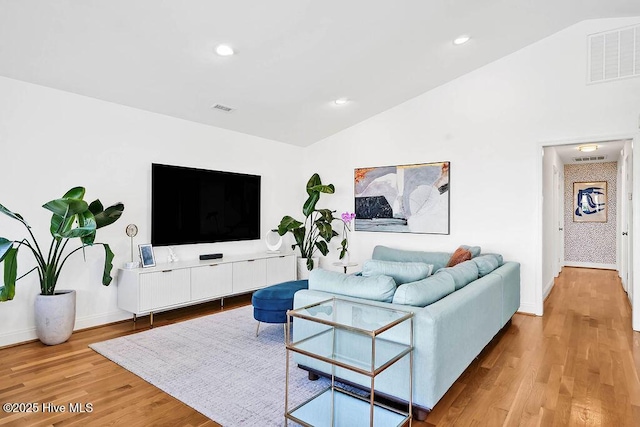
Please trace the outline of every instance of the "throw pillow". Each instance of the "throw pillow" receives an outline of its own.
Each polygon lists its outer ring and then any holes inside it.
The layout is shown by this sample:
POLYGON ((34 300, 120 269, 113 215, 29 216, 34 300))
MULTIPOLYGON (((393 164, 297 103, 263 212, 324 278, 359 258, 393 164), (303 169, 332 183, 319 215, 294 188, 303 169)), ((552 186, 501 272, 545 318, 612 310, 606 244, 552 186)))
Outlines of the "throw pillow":
POLYGON ((480 255, 481 253, 481 247, 479 246, 474 246, 464 245, 459 246, 470 251, 472 259, 480 255))
POLYGON ((405 283, 417 281, 426 278, 432 274, 433 265, 419 262, 399 262, 376 260, 367 260, 363 266, 362 275, 366 277, 384 275, 392 277, 398 286, 405 283))
POLYGON ((482 277, 488 274, 497 268, 500 264, 498 257, 492 254, 487 254, 474 258, 472 261, 476 263, 477 267, 478 267, 479 277, 482 277))
POLYGON ((424 307, 437 301, 455 291, 455 284, 453 278, 449 275, 439 273, 421 280, 404 284, 398 287, 393 298, 393 303, 420 307, 424 307))
POLYGON ((453 254, 449 260, 449 261, 446 266, 447 267, 452 267, 460 263, 471 259, 471 253, 469 250, 462 248, 464 247, 459 247, 453 254))
POLYGON ((392 277, 382 275, 370 277, 343 274, 343 273, 319 269, 312 270, 309 274, 309 289, 377 301, 387 302, 391 302, 396 289, 396 284, 392 277))
POLYGON ((438 274, 443 274, 445 273, 451 275, 454 281, 455 285, 455 290, 459 290, 471 282, 479 278, 479 270, 476 263, 472 260, 468 260, 456 265, 457 266, 445 268, 439 271, 438 274))

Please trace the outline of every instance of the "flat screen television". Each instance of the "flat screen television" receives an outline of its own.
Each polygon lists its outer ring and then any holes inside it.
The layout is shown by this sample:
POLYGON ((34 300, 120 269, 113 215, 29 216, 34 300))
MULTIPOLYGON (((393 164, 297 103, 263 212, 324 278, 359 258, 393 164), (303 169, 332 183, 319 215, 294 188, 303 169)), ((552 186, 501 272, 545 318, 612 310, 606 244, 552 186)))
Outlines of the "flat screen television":
POLYGON ((152 168, 152 181, 151 236, 152 244, 158 246, 250 240, 261 238, 260 225, 261 176, 183 167, 153 163, 152 168))

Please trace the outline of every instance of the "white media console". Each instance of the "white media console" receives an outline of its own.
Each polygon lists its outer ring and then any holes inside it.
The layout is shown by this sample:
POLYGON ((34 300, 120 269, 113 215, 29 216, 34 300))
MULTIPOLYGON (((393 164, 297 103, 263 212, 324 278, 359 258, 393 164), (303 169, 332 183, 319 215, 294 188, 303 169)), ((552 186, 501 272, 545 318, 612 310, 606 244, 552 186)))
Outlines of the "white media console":
POLYGON ((216 299, 221 299, 223 304, 224 297, 246 293, 271 285, 296 279, 296 255, 292 253, 261 253, 248 255, 233 255, 211 260, 196 260, 162 264, 149 268, 119 269, 118 285, 118 308, 133 313, 135 319, 137 315, 150 313, 152 327, 154 312, 163 311, 216 299))

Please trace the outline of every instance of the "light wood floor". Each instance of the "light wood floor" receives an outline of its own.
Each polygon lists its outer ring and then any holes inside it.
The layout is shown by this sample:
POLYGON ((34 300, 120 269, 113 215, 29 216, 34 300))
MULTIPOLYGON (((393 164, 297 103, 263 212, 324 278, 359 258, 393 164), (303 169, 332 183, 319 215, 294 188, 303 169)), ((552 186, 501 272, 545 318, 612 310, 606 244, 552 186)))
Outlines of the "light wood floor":
MULTIPOLYGON (((545 304, 545 314, 543 318, 516 314, 511 325, 490 344, 451 388, 424 422, 413 422, 416 427, 432 426, 567 425, 640 426, 640 334, 631 331, 631 310, 615 271, 565 268, 545 304)), ((89 413, 8 414, 0 411, 0 425, 44 425, 211 426, 219 425, 89 349, 87 344, 148 329, 148 318, 143 318, 136 324, 126 322, 74 333, 69 342, 53 347, 32 343, 0 350, 0 403, 15 402, 92 403, 93 411, 89 413)), ((154 323, 158 326, 220 311, 218 302, 157 315, 154 323)), ((226 309, 250 303, 248 296, 225 301, 226 309)))

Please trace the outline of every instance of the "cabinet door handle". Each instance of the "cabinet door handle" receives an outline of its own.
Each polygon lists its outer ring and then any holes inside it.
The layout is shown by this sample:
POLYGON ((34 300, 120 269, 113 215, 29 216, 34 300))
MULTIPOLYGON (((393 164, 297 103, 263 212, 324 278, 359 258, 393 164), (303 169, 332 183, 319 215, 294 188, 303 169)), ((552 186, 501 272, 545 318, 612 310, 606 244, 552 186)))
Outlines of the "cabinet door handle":
POLYGON ((210 267, 216 267, 219 265, 217 264, 211 264, 210 267))
POLYGON ((161 272, 166 273, 170 272, 173 270, 164 270, 161 272))
POLYGON ((256 260, 254 259, 250 259, 252 260, 247 260, 247 262, 253 262, 256 260))

